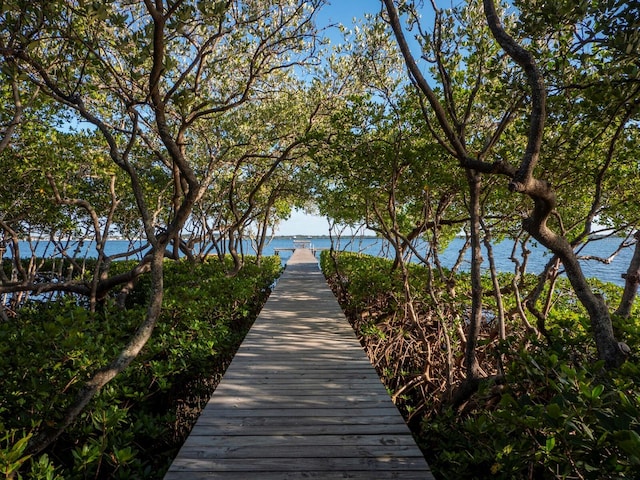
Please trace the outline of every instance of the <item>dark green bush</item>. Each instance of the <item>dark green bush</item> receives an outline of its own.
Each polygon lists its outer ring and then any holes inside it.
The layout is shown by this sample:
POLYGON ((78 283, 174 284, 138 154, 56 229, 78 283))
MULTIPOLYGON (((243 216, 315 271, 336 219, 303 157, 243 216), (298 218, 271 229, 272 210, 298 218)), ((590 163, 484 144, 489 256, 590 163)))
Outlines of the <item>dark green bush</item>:
POLYGON ((148 286, 146 278, 139 282, 126 311, 117 310, 109 299, 99 313, 91 314, 73 299, 31 305, 9 322, 0 322, 0 375, 3 387, 0 395, 0 473, 8 475, 18 469, 27 478, 130 478, 157 478, 162 476, 194 421, 200 408, 206 401, 268 295, 271 286, 281 269, 279 257, 263 259, 261 268, 249 262, 236 277, 229 278, 226 274, 232 264, 212 260, 202 264, 191 264, 185 261, 165 263, 165 292, 163 314, 151 339, 139 357, 125 372, 110 383, 94 399, 79 419, 46 454, 27 460, 22 455, 27 437, 39 426, 56 423, 90 373, 105 365, 115 356, 144 317, 148 286))
MULTIPOLYGON (((640 369, 635 356, 617 370, 606 372, 597 357, 588 319, 564 279, 560 279, 551 312, 547 320, 548 339, 528 338, 519 324, 510 323, 508 331, 518 334, 502 342, 495 341, 487 353, 502 359, 505 377, 500 384, 484 383, 463 408, 455 411, 441 402, 443 391, 435 388, 420 399, 426 399, 422 422, 409 422, 437 478, 448 479, 636 479, 640 478, 640 369)), ((389 352, 380 342, 390 340, 384 335, 375 335, 381 316, 377 314, 381 308, 391 311, 397 307, 390 299, 400 298, 400 285, 390 273, 390 262, 361 255, 339 253, 337 273, 333 260, 324 251, 321 263, 324 273, 344 290, 339 297, 346 312, 373 320, 368 324, 356 324, 364 340, 373 339, 380 351, 389 352)), ((432 301, 427 292, 427 269, 411 265, 412 295, 428 322, 435 317, 428 312, 432 301)), ((437 282, 431 283, 449 310, 467 308, 468 274, 457 275, 456 297, 452 297, 437 282)), ((640 343, 640 327, 637 307, 631 320, 613 319, 618 338, 634 348, 640 343)), ((615 305, 620 297, 621 288, 593 280, 593 284, 611 305, 615 305)), ((445 385, 445 364, 429 365, 434 370, 432 385, 445 385)), ((506 288, 503 300, 507 309, 512 308, 516 301, 506 288)), ((407 381, 399 378, 385 383, 402 387, 407 381)), ((511 285, 510 275, 501 274, 501 285, 511 285)), ((487 293, 492 289, 490 279, 484 278, 487 293)), ((491 310, 493 300, 489 295, 485 304, 491 310)), ((456 346, 455 358, 461 359, 460 346, 456 346)))
MULTIPOLYGON (((431 451, 431 466, 445 477, 455 471, 457 479, 498 478, 504 479, 523 478, 547 479, 566 478, 603 479, 640 478, 640 397, 637 385, 640 379, 638 366, 629 362, 617 372, 604 373, 601 362, 580 362, 566 357, 568 349, 552 347, 533 341, 531 347, 512 353, 505 384, 498 386, 486 385, 476 396, 477 408, 462 415, 448 410, 441 415, 424 419, 421 435, 425 448, 431 451)), ((508 342, 504 348, 508 355, 508 342)))

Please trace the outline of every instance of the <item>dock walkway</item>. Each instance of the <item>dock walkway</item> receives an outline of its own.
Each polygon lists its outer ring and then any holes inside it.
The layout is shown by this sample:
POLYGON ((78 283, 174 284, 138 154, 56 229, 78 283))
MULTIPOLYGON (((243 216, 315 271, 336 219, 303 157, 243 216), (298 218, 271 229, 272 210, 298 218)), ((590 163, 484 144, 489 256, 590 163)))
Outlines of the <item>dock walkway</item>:
POLYGON ((165 476, 165 480, 190 479, 240 479, 244 480, 297 479, 433 479, 426 461, 360 345, 317 265, 317 261, 309 249, 297 249, 289 260, 286 269, 181 450, 165 476))

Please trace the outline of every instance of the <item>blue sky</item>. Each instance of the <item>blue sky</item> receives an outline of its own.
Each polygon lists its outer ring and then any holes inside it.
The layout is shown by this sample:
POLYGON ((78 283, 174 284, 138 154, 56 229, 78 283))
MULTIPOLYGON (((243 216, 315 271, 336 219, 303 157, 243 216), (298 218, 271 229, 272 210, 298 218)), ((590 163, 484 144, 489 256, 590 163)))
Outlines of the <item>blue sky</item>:
POLYGON ((319 25, 335 23, 341 23, 347 26, 351 26, 353 17, 359 18, 363 18, 365 13, 379 13, 382 3, 378 0, 331 0, 330 4, 323 6, 316 21, 319 25))
POLYGON ((289 220, 282 222, 278 230, 277 235, 286 236, 313 236, 328 235, 329 226, 326 218, 324 217, 309 215, 301 211, 294 211, 289 220))
MULTIPOLYGON (((339 23, 349 27, 353 24, 352 18, 363 18, 365 13, 371 13, 375 14, 379 12, 381 4, 379 0, 332 0, 330 4, 324 6, 317 17, 317 25, 322 26, 339 23)), ((329 226, 326 218, 312 215, 308 215, 301 211, 295 211, 292 215, 290 219, 282 223, 279 228, 277 234, 284 236, 291 236, 295 235, 300 236, 311 235, 309 236, 328 235, 329 226)))

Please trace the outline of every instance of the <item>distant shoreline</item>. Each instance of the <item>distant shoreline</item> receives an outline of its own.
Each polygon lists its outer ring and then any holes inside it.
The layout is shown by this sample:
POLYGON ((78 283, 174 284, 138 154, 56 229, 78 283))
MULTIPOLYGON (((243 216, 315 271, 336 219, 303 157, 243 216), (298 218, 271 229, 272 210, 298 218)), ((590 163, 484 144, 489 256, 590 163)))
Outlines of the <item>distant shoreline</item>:
MULTIPOLYGON (((328 235, 275 235, 272 237, 268 237, 268 239, 302 240, 311 239, 328 239, 332 237, 328 235)), ((146 238, 138 238, 130 239, 119 236, 110 236, 106 241, 120 241, 145 242, 146 238)), ((54 241, 93 242, 96 240, 90 239, 69 238, 65 237, 66 238, 53 238, 54 241)), ((356 238, 375 239, 382 238, 375 235, 341 235, 340 238, 356 238)), ((37 242, 45 242, 53 240, 48 237, 41 237, 33 236, 30 241, 37 242)), ((29 242, 29 238, 21 238, 20 241, 29 242)), ((245 240, 253 240, 253 237, 247 236, 245 240)), ((338 238, 338 236, 333 236, 333 238, 338 238)))
MULTIPOLYGON (((294 235, 274 235, 267 240, 277 239, 284 240, 305 240, 338 238, 379 239, 384 240, 383 238, 375 235, 336 235, 332 236, 324 234, 322 235, 309 235, 298 234, 294 235)), ((145 238, 128 239, 121 236, 111 236, 106 241, 147 242, 145 238)), ((596 240, 610 238, 624 238, 604 233, 594 233, 589 236, 589 239, 596 240)), ((92 239, 75 239, 66 237, 62 239, 58 238, 52 239, 58 241, 87 242, 96 242, 92 239)), ((31 239, 32 242, 46 242, 51 241, 50 237, 34 236, 31 239)), ((455 238, 465 238, 465 235, 457 234, 455 238)), ((246 236, 244 240, 254 240, 254 237, 246 236)), ((20 241, 29 242, 29 239, 21 238, 20 241)))

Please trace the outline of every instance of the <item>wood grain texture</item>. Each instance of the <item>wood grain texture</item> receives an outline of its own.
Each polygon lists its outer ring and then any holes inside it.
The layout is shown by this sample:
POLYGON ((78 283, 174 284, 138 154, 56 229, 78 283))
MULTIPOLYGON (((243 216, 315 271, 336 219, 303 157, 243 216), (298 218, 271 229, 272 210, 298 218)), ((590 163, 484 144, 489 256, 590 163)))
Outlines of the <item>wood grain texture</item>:
POLYGON ((283 479, 434 479, 424 457, 369 361, 318 268, 317 261, 310 250, 297 249, 288 262, 284 273, 184 445, 165 476, 165 480, 200 479, 283 479))

